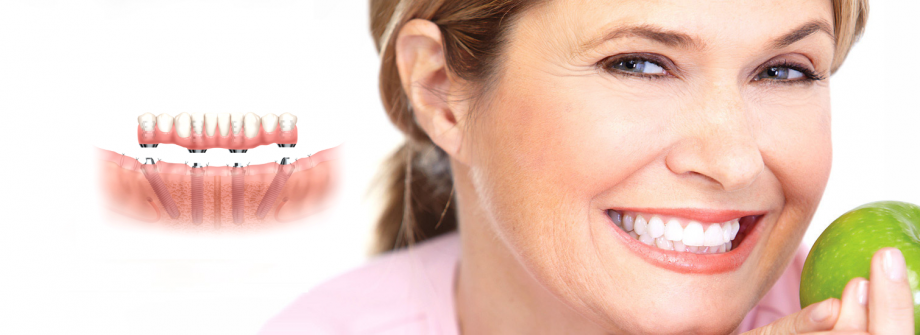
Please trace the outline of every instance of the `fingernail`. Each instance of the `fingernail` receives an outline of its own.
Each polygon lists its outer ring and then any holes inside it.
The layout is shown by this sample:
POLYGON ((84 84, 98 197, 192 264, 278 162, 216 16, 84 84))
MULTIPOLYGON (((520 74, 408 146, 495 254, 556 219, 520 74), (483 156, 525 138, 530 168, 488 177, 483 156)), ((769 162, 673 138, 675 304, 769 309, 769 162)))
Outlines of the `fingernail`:
POLYGON ((857 292, 858 303, 864 306, 867 304, 868 290, 868 281, 864 280, 861 280, 858 285, 857 292))
POLYGON ((898 249, 892 248, 885 251, 883 257, 883 269, 891 281, 899 282, 904 280, 906 271, 905 266, 905 261, 902 253, 898 249))
POLYGON ((815 322, 820 322, 830 317, 831 315, 831 303, 830 298, 820 303, 812 310, 811 315, 811 319, 815 322))

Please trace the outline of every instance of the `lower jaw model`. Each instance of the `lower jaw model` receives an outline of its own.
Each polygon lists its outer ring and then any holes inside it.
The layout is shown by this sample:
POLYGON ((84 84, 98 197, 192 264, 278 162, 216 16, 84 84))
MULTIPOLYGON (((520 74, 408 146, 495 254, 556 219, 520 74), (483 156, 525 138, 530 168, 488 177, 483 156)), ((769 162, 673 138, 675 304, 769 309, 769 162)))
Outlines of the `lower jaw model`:
POLYGON ((323 208, 337 183, 337 148, 332 148, 296 160, 285 157, 280 164, 275 162, 257 165, 210 166, 194 163, 190 166, 182 163, 169 163, 147 158, 143 161, 97 147, 96 151, 101 174, 100 179, 105 206, 125 220, 158 223, 202 229, 240 228, 269 225, 300 220, 323 208))

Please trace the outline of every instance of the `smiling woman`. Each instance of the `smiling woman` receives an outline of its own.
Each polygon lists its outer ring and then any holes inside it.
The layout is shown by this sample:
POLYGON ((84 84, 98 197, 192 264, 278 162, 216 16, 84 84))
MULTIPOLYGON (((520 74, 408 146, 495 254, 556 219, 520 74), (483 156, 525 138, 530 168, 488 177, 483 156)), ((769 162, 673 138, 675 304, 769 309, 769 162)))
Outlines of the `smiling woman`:
MULTIPOLYGON (((766 1, 504 1, 371 0, 372 31, 381 55, 380 89, 388 115, 409 138, 389 163, 388 202, 378 226, 377 250, 387 253, 369 265, 312 290, 266 327, 266 332, 299 329, 330 333, 475 334, 737 333, 773 323, 759 332, 789 333, 836 329, 865 330, 865 324, 841 328, 836 316, 851 310, 855 300, 831 300, 797 311, 797 289, 802 257, 801 241, 825 189, 831 164, 829 80, 863 30, 868 12, 866 0, 766 1)), ((873 323, 904 331, 913 325, 879 319, 873 323)))

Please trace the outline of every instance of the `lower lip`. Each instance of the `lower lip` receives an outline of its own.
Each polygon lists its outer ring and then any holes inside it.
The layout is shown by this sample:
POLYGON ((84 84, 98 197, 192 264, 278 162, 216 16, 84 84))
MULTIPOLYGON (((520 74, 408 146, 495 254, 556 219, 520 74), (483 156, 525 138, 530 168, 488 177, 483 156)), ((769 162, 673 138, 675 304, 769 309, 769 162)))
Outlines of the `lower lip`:
POLYGON ((614 230, 617 237, 633 252, 650 263, 658 267, 679 273, 692 274, 715 274, 734 271, 742 265, 756 245, 759 239, 762 228, 761 222, 766 215, 761 215, 755 222, 737 248, 725 253, 709 254, 696 254, 688 252, 682 252, 663 250, 643 243, 629 236, 626 232, 619 228, 608 218, 610 228, 614 230))

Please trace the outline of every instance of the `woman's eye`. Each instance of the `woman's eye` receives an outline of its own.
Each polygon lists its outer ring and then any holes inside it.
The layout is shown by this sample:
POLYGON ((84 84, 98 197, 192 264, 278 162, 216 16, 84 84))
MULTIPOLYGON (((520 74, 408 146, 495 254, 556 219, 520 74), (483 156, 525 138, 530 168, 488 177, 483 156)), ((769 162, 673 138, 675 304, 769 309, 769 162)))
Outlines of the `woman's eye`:
POLYGON ((625 60, 613 61, 608 66, 609 68, 620 71, 637 74, 665 74, 666 72, 662 67, 652 61, 640 59, 627 59, 625 60))
POLYGON ((799 78, 804 76, 803 72, 787 67, 769 67, 761 72, 756 78, 755 80, 767 79, 778 80, 783 80, 794 79, 799 78))

